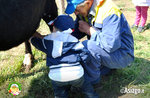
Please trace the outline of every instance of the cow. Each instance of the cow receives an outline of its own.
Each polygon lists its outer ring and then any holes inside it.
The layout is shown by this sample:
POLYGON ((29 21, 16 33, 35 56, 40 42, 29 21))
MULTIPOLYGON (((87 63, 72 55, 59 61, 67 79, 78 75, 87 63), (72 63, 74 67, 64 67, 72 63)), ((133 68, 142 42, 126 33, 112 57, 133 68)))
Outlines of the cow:
MULTIPOLYGON (((33 63, 32 63, 34 59, 34 55, 33 57, 31 46, 28 40, 26 41, 25 42, 25 54, 23 64, 24 68, 25 66, 25 71, 28 72, 30 68, 31 68, 33 63)), ((64 9, 65 11, 65 1, 63 0, 59 0, 60 1, 58 2, 59 1, 57 0, 56 0, 58 3, 56 4, 58 4, 59 14, 65 14, 64 9)), ((43 18, 46 22, 47 23, 50 21, 48 20, 47 22, 47 18, 46 20, 43 16, 43 18)), ((50 27, 50 28, 52 32, 52 27, 50 27)))
POLYGON ((58 7, 59 5, 59 13, 61 14, 65 14, 65 4, 66 6, 65 0, 59 0, 58 7))
MULTIPOLYGON (((0 51, 8 50, 9 49, 13 47, 17 46, 22 43, 25 42, 27 47, 31 47, 30 46, 28 42, 28 39, 35 33, 37 28, 38 28, 41 18, 43 18, 44 21, 48 23, 51 20, 55 19, 58 15, 57 6, 55 2, 55 0, 0 0, 0 51)), ((26 52, 31 50, 26 49, 26 52)))

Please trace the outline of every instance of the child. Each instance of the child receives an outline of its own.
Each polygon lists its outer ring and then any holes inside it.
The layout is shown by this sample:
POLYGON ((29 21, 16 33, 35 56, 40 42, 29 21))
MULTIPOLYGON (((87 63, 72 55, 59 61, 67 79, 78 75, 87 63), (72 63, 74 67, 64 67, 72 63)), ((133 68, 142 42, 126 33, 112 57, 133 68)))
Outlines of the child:
POLYGON ((83 93, 88 97, 89 96, 94 96, 91 98, 98 98, 93 89, 93 88, 89 82, 84 81, 84 76, 83 78, 84 73, 83 66, 82 68, 81 63, 84 64, 86 63, 86 60, 88 60, 88 51, 83 47, 82 43, 79 42, 77 38, 73 37, 70 33, 72 33, 72 29, 74 28, 74 22, 72 18, 70 16, 66 15, 60 15, 54 20, 53 25, 53 33, 52 33, 48 35, 43 38, 39 33, 35 33, 34 36, 37 36, 32 38, 31 37, 31 41, 34 46, 38 49, 46 53, 47 55, 47 66, 49 66, 50 70, 49 74, 48 75, 50 79, 51 79, 55 97, 62 98, 67 98, 68 96, 68 86, 72 86, 78 88, 82 88, 83 93))
POLYGON ((132 1, 136 7, 136 13, 135 22, 132 26, 132 28, 134 28, 138 30, 138 32, 143 32, 144 31, 144 27, 146 23, 147 19, 148 14, 147 16, 148 9, 150 5, 150 0, 132 0, 132 1), (140 19, 141 21, 140 27, 139 25, 140 19))

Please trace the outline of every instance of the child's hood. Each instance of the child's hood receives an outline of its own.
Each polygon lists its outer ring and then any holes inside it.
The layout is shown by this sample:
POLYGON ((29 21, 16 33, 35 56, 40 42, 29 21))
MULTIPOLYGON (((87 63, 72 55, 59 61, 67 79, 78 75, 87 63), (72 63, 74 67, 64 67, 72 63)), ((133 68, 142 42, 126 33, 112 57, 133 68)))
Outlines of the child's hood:
POLYGON ((44 39, 49 40, 57 41, 64 42, 78 42, 78 39, 71 35, 72 31, 73 30, 69 29, 61 32, 59 31, 49 34, 48 36, 44 37, 44 39))
MULTIPOLYGON (((72 49, 76 51, 79 50, 83 49, 83 47, 82 43, 78 41, 78 39, 73 36, 68 32, 69 33, 65 32, 54 32, 56 33, 52 33, 45 37, 44 36, 44 40, 46 40, 50 42, 51 43, 53 43, 51 54, 53 58, 55 58, 59 57, 63 54, 64 54, 70 50, 72 49)), ((48 45, 44 45, 46 49, 46 47, 48 45)), ((43 44, 45 44, 44 42, 43 44)))

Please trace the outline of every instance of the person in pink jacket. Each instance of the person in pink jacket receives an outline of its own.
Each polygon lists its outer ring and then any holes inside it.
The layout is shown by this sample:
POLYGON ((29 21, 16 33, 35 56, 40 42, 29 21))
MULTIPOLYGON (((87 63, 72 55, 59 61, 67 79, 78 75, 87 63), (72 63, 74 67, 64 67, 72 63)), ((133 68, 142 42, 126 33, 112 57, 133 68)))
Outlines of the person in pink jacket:
POLYGON ((132 0, 132 1, 136 8, 136 15, 134 25, 133 23, 132 28, 137 29, 138 32, 143 32, 144 31, 144 27, 146 23, 148 14, 147 11, 148 13, 148 9, 150 5, 150 0, 132 0), (141 24, 140 21, 140 19, 141 20, 141 24), (139 24, 140 23, 140 26, 139 24))

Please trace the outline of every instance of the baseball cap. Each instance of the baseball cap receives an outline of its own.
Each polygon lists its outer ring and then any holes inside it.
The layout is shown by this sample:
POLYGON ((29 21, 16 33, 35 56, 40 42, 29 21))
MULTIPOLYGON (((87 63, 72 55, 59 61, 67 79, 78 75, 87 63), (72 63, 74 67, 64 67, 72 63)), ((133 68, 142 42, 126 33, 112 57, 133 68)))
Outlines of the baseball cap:
POLYGON ((57 18, 47 24, 51 25, 52 24, 57 28, 62 31, 67 30, 70 28, 73 29, 74 27, 75 22, 74 21, 72 17, 68 15, 59 15, 57 18))
POLYGON ((67 4, 68 2, 65 12, 67 14, 72 14, 75 10, 77 6, 78 5, 86 0, 67 0, 67 4))

